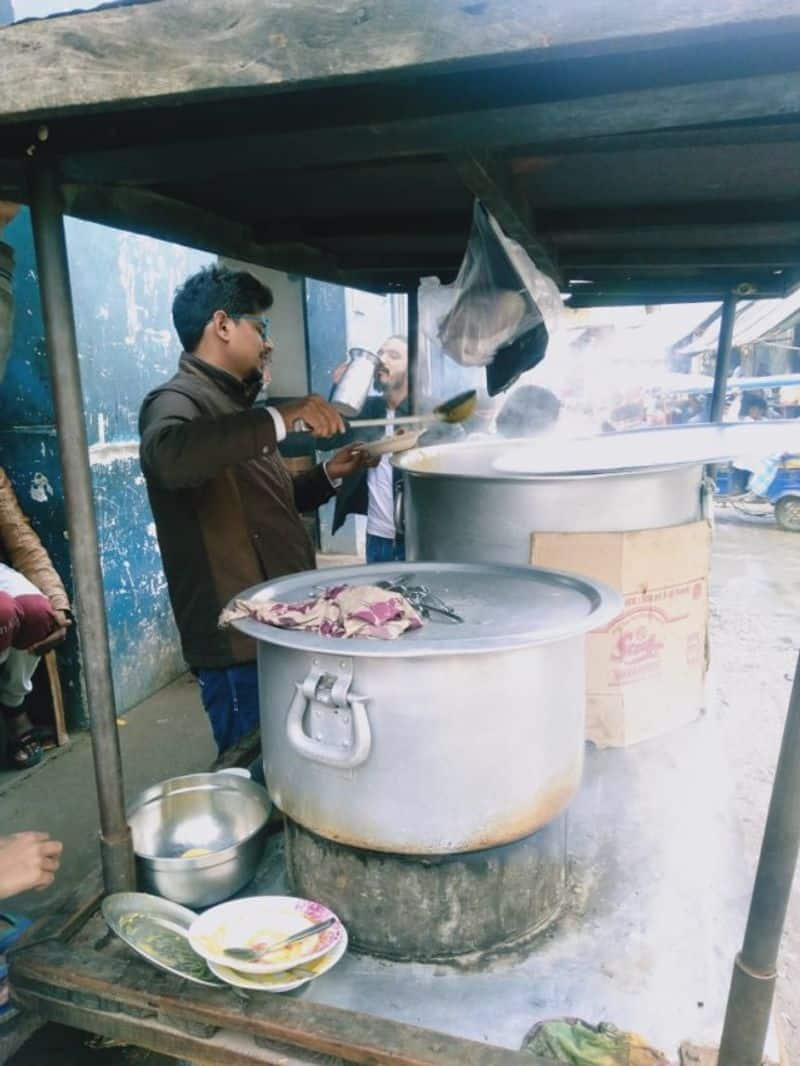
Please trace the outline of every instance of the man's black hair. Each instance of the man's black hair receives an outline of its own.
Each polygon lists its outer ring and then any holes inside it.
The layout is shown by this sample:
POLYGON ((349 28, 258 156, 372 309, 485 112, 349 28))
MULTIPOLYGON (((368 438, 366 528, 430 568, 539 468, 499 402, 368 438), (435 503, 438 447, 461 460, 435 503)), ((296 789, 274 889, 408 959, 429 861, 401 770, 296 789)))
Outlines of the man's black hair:
POLYGON ((200 342, 205 327, 216 311, 221 310, 235 319, 242 315, 258 313, 272 307, 273 297, 270 289, 247 271, 237 271, 211 264, 190 276, 176 292, 172 307, 173 323, 185 352, 193 352, 200 342))
POLYGON ((758 394, 749 394, 743 391, 740 403, 740 417, 746 416, 748 411, 754 407, 766 413, 768 410, 768 405, 766 399, 762 396, 758 394))
POLYGON ((561 406, 560 401, 552 391, 546 388, 534 385, 522 385, 510 394, 496 418, 495 423, 498 433, 509 437, 533 435, 553 426, 559 417, 561 406))

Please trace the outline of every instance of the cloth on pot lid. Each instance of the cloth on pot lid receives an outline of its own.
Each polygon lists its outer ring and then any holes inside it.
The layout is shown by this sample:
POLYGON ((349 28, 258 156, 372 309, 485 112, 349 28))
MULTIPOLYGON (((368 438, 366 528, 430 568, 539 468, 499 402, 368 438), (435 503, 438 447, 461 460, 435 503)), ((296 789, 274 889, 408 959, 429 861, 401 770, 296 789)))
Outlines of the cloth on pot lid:
POLYGON ((403 596, 396 592, 371 585, 357 586, 340 585, 327 588, 317 597, 292 603, 274 601, 268 592, 257 594, 249 599, 237 599, 221 613, 219 623, 222 628, 237 620, 248 617, 260 622, 282 628, 307 630, 329 637, 395 639, 407 631, 418 629, 424 624, 419 614, 403 596))

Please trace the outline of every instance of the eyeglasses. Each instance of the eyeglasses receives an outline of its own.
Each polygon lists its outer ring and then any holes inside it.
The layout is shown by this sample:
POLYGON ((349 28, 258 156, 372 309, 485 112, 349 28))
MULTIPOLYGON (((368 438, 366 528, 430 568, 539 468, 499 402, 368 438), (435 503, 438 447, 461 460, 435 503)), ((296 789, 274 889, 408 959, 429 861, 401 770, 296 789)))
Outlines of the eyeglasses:
POLYGON ((252 322, 260 335, 263 341, 267 340, 270 334, 270 322, 269 317, 265 315, 247 314, 242 314, 237 316, 231 316, 239 320, 243 319, 252 322))

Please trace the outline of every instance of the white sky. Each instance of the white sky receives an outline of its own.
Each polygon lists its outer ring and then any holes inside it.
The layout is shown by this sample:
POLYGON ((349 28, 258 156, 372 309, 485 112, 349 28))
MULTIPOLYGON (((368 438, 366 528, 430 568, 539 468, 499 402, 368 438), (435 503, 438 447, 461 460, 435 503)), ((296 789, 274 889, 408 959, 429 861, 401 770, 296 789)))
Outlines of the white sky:
POLYGON ((99 6, 104 0, 55 0, 12 0, 12 9, 15 20, 36 17, 42 17, 56 13, 77 10, 90 10, 99 6))

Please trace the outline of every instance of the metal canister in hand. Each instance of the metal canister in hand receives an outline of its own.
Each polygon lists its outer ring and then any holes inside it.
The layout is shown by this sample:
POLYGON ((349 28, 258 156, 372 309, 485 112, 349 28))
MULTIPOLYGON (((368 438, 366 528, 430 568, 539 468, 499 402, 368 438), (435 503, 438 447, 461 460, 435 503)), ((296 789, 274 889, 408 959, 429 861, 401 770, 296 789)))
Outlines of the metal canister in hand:
POLYGON ((377 354, 362 348, 351 348, 348 353, 348 365, 342 377, 336 386, 331 397, 331 402, 344 416, 352 418, 360 414, 372 386, 375 374, 380 364, 377 354))

